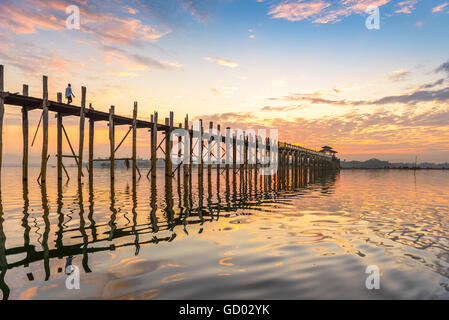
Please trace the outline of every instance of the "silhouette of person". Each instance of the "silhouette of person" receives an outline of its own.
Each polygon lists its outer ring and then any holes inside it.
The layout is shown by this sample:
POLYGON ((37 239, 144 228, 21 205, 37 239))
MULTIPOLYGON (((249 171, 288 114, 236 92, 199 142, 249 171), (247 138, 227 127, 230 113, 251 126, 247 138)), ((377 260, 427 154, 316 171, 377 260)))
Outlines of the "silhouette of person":
POLYGON ((72 96, 75 97, 75 96, 72 91, 71 86, 71 84, 68 84, 68 88, 67 86, 65 93, 65 96, 67 100, 67 104, 70 104, 72 101, 72 96))

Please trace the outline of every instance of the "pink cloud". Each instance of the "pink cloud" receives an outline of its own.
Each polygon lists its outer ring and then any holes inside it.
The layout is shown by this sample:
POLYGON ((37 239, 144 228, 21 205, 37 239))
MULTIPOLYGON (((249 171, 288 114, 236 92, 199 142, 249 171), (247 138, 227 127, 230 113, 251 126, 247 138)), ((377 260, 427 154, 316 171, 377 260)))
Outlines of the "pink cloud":
POLYGON ((447 2, 433 8, 432 11, 434 13, 441 12, 445 7, 449 5, 449 2, 447 2))
POLYGON ((331 4, 327 2, 320 0, 315 1, 311 2, 304 2, 300 0, 295 2, 282 3, 272 9, 268 14, 271 15, 275 18, 282 18, 291 21, 299 21, 307 19, 320 13, 326 8, 330 6, 331 4))
POLYGON ((355 14, 364 14, 366 9, 371 6, 375 6, 379 7, 390 2, 392 0, 340 0, 336 3, 328 2, 324 0, 315 0, 311 1, 301 0, 286 0, 279 4, 273 6, 268 14, 274 18, 285 19, 291 21, 295 21, 308 20, 314 23, 332 23, 340 21, 343 18, 355 14))

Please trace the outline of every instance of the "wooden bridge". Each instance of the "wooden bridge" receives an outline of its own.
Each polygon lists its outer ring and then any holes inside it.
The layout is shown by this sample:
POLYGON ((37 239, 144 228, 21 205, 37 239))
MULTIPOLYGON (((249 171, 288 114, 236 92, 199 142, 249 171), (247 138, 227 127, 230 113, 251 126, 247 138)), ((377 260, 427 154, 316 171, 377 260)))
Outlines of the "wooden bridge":
MULTIPOLYGON (((29 144, 28 112, 40 108, 42 113, 37 130, 41 127, 43 132, 41 169, 38 181, 46 184, 47 175, 49 124, 49 112, 56 112, 57 124, 57 172, 58 180, 63 180, 63 169, 68 177, 63 162, 64 157, 74 159, 78 167, 77 179, 81 182, 84 176, 83 171, 85 132, 85 123, 88 118, 88 178, 93 179, 94 162, 105 159, 94 159, 94 144, 95 122, 104 121, 108 123, 109 129, 110 155, 106 161, 110 161, 110 179, 114 180, 116 160, 132 161, 132 176, 134 180, 141 174, 137 164, 137 129, 145 128, 150 131, 151 151, 151 166, 147 176, 156 177, 157 151, 161 149, 165 156, 165 172, 167 177, 173 176, 176 171, 180 172, 182 167, 186 176, 192 173, 194 147, 198 146, 198 175, 202 176, 205 163, 209 174, 214 166, 220 175, 224 170, 228 175, 232 165, 232 172, 234 176, 239 171, 255 170, 256 174, 263 167, 268 167, 275 163, 277 170, 273 173, 281 180, 287 179, 299 176, 302 170, 327 170, 339 168, 339 160, 333 156, 295 145, 264 138, 264 144, 259 143, 263 139, 259 136, 253 136, 226 128, 226 135, 222 137, 219 124, 215 130, 213 122, 209 123, 209 131, 205 133, 201 119, 197 129, 193 126, 189 126, 188 114, 182 124, 175 128, 173 111, 165 120, 165 124, 158 123, 158 113, 154 112, 149 121, 137 119, 138 104, 134 101, 133 118, 116 115, 114 106, 110 107, 109 112, 96 111, 91 104, 86 105, 86 88, 82 86, 81 107, 62 103, 62 93, 57 93, 57 101, 50 101, 48 95, 48 76, 43 76, 43 98, 37 98, 28 96, 28 86, 24 84, 22 94, 4 91, 4 67, 0 65, 0 178, 2 161, 2 137, 5 105, 21 107, 22 113, 23 148, 23 180, 28 181, 28 164, 29 144), (173 142, 170 138, 172 132, 178 128, 182 128, 188 131, 190 136, 189 150, 179 150, 179 156, 189 160, 177 165, 174 171, 171 156, 173 142), (63 124, 63 118, 69 116, 79 117, 79 132, 78 151, 74 149, 63 124), (116 158, 115 154, 132 131, 132 155, 128 158, 116 158), (129 130, 117 146, 115 140, 115 126, 129 126, 129 130), (62 154, 64 134, 71 151, 68 155, 62 154), (158 145, 158 135, 160 131, 166 135, 158 145), (244 147, 238 150, 242 161, 238 161, 237 152, 237 145, 244 147), (221 171, 223 156, 226 156, 225 168, 221 171), (268 163, 262 163, 261 158, 269 159, 268 163), (272 154, 274 144, 277 148, 276 154, 272 154), (256 148, 250 156, 250 150, 252 145, 256 148), (217 155, 213 154, 212 147, 217 148, 217 155), (215 166, 210 160, 215 156, 215 166), (195 143, 194 136, 200 137, 195 143), (233 143, 226 143, 230 138, 233 143), (165 141, 165 148, 161 147, 165 141), (207 145, 206 155, 204 152, 207 145), (220 154, 223 149, 224 155, 220 154)), ((33 140, 33 145, 37 135, 36 130, 33 140)), ((182 142, 180 136, 178 142, 182 142)))

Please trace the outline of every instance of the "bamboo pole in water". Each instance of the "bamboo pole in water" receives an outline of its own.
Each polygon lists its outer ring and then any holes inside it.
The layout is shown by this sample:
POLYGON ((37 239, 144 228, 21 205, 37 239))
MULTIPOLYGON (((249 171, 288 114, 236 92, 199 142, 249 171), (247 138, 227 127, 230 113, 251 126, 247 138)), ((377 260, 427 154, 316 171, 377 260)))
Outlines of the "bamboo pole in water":
POLYGON ((43 144, 42 148, 41 171, 41 183, 46 183, 47 170, 48 148, 48 122, 49 118, 48 113, 48 77, 44 75, 43 80, 43 116, 42 120, 43 128, 43 144))
MULTIPOLYGON (((22 122, 23 144, 23 150, 22 171, 22 175, 23 181, 27 181, 28 179, 28 168, 29 148, 28 115, 28 108, 24 106, 22 108, 22 122)), ((23 94, 24 96, 28 96, 28 85, 23 85, 23 94)))

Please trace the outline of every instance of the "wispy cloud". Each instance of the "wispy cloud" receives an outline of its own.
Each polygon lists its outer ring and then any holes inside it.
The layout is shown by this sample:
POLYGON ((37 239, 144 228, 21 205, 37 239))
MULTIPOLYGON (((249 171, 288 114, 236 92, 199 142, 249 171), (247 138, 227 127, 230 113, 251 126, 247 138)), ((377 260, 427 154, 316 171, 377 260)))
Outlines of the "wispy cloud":
MULTIPOLYGON (((268 14, 274 18, 285 19, 291 21, 298 21, 307 20, 316 23, 333 23, 341 21, 342 18, 347 17, 353 14, 364 14, 365 10, 370 6, 381 6, 390 2, 392 0, 339 0, 334 2, 323 0, 314 0, 310 1, 300 0, 286 0, 272 6, 268 14)), ((413 2, 414 0, 400 2, 404 4, 400 8, 402 9, 406 7, 410 9, 411 4, 406 4, 409 2, 413 2)))
POLYGON ((234 68, 238 67, 238 64, 234 62, 220 58, 204 57, 203 60, 216 63, 216 64, 227 67, 234 68))
POLYGON ((442 72, 446 72, 449 78, 449 61, 447 62, 446 62, 440 65, 435 71, 437 73, 442 72))
POLYGON ((389 74, 387 77, 388 80, 396 82, 406 80, 407 78, 411 73, 409 70, 405 69, 399 69, 401 70, 397 70, 389 74))
POLYGON ((445 2, 447 3, 444 3, 433 8, 432 11, 433 13, 437 13, 442 11, 443 9, 449 5, 449 2, 445 2))
POLYGON ((97 40, 120 44, 137 46, 143 43, 156 41, 172 31, 170 30, 160 30, 154 26, 149 25, 134 16, 138 11, 135 9, 127 12, 132 15, 132 17, 124 15, 118 15, 112 11, 106 3, 99 1, 88 2, 84 0, 63 0, 59 1, 53 0, 25 0, 18 2, 13 2, 10 4, 2 4, 2 9, 0 12, 0 27, 11 31, 18 34, 31 34, 36 33, 42 30, 65 31, 67 15, 65 11, 69 5, 76 5, 80 8, 81 20, 82 25, 80 31, 92 36, 97 40))
POLYGON ((419 0, 407 0, 405 1, 401 1, 396 5, 400 8, 395 11, 396 13, 400 13, 411 14, 415 7, 418 1, 419 0))

